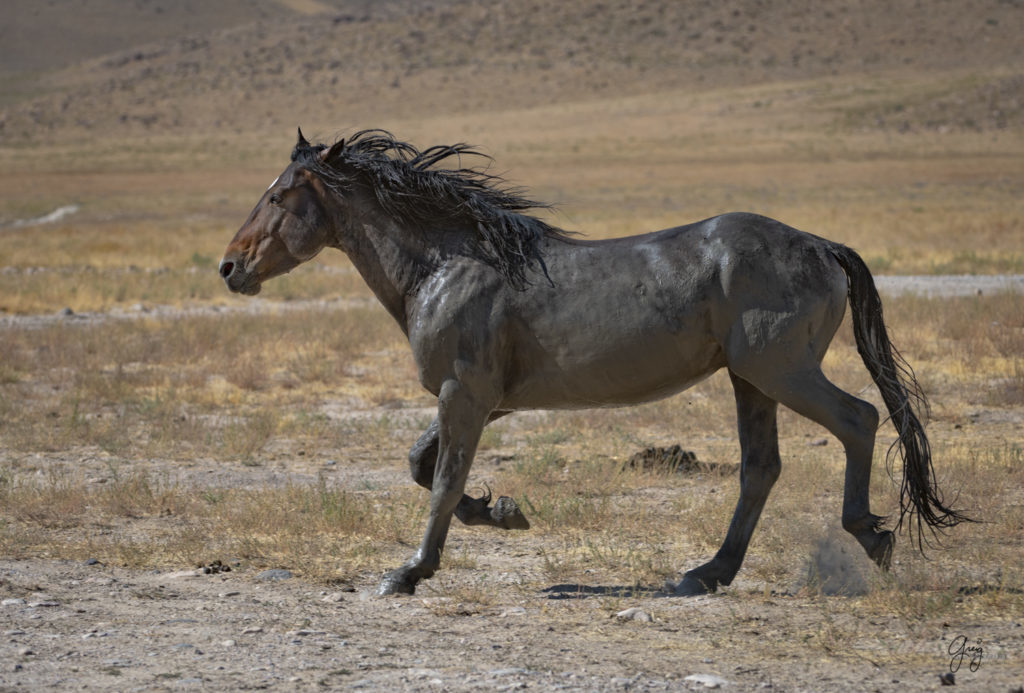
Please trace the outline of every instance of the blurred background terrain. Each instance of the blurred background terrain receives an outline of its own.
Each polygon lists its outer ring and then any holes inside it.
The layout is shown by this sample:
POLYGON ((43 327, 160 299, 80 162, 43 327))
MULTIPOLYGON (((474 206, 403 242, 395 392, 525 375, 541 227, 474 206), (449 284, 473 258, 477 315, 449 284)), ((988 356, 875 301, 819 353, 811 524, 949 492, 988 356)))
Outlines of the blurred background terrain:
POLYGON ((325 142, 364 127, 383 127, 420 146, 467 140, 496 157, 498 169, 564 211, 555 222, 595 236, 641 232, 737 208, 773 214, 794 225, 857 245, 877 269, 907 272, 1021 271, 1020 164, 1024 106, 1024 10, 1019 0, 856 2, 699 1, 503 2, 480 0, 327 0, 191 2, 92 0, 8 0, 0 30, 0 159, 5 193, 0 200, 0 224, 40 217, 64 205, 78 205, 76 224, 130 217, 199 219, 234 226, 285 162, 297 126, 325 142))

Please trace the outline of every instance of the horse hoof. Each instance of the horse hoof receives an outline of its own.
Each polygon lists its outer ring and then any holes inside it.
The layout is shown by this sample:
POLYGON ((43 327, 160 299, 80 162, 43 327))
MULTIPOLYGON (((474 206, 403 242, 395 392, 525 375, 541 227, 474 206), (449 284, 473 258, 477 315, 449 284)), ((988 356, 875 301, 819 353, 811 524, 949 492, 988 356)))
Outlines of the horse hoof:
POLYGON ((520 530, 525 530, 530 528, 530 524, 516 503, 511 497, 506 496, 502 496, 498 498, 490 512, 491 518, 498 527, 509 530, 515 529, 520 530))
POLYGON ((414 594, 416 581, 411 579, 406 572, 400 569, 384 575, 378 587, 376 594, 379 596, 385 596, 399 594, 410 595, 414 594))
POLYGON ((868 553, 869 557, 876 562, 882 570, 888 572, 891 567, 891 561, 895 543, 895 537, 892 531, 887 530, 877 533, 875 546, 868 553))
POLYGON ((687 573, 679 583, 674 585, 670 582, 666 583, 665 587, 667 591, 676 596, 688 597, 697 596, 713 593, 717 586, 716 580, 708 579, 701 579, 691 574, 687 573))

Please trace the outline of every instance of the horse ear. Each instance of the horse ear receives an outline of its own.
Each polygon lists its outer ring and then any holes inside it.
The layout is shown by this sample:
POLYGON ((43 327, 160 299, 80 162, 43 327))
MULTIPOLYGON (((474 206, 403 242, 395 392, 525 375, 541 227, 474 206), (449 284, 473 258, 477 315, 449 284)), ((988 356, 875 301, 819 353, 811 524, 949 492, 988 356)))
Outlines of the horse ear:
POLYGON ((295 148, 304 147, 309 147, 310 143, 304 137, 300 126, 298 129, 298 140, 295 148))
POLYGON ((322 161, 326 163, 333 159, 341 153, 345 145, 344 137, 330 147, 321 151, 320 156, 322 161))

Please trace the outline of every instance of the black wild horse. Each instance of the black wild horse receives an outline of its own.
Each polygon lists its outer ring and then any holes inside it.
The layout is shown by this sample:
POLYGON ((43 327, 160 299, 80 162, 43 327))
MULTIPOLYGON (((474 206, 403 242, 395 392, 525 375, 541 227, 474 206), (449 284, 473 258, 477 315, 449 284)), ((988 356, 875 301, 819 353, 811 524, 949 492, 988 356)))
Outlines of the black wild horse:
POLYGON ((413 447, 409 458, 413 479, 431 491, 429 520, 420 548, 407 563, 383 577, 379 593, 408 593, 436 571, 453 514, 465 523, 520 529, 530 526, 511 499, 470 498, 463 491, 484 425, 517 409, 586 408, 637 404, 675 394, 725 367, 734 385, 742 459, 740 498, 722 547, 710 561, 686 573, 674 591, 684 595, 705 593, 732 582, 780 466, 776 422, 779 402, 825 427, 842 442, 847 457, 841 522, 881 567, 888 568, 895 537, 869 509, 869 482, 878 414, 874 406, 835 387, 819 366, 850 300, 857 347, 882 396, 899 437, 896 446, 903 460, 900 526, 908 515, 916 522, 918 542, 924 528, 949 528, 966 518, 943 504, 931 470, 930 450, 917 410, 925 403, 912 372, 889 342, 872 276, 858 255, 848 248, 753 214, 733 213, 646 235, 602 241, 579 240, 523 212, 537 206, 480 170, 460 167, 462 157, 476 152, 466 145, 436 146, 420 151, 382 131, 370 130, 329 146, 309 144, 300 133, 290 164, 266 192, 227 248, 219 270, 230 291, 253 295, 268 281, 331 247, 344 251, 409 339, 422 385, 439 399, 437 417, 413 447))

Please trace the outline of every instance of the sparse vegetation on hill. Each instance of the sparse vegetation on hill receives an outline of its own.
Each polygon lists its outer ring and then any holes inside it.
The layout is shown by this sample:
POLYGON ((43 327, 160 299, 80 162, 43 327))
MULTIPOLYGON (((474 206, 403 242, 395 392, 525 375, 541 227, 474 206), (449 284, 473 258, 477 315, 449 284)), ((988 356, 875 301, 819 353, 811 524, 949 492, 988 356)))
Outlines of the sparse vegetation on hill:
MULTIPOLYGON (((860 126, 1002 128, 1020 126, 1021 83, 1005 76, 1017 74, 1024 63, 1024 10, 1008 0, 960 2, 766 2, 542 1, 453 0, 432 3, 392 2, 381 5, 335 2, 336 10, 310 16, 264 2, 258 12, 241 9, 245 1, 199 4, 170 28, 179 32, 163 37, 137 17, 145 42, 125 47, 123 35, 111 34, 109 53, 33 79, 32 91, 21 85, 16 99, 8 94, 0 121, 0 142, 38 141, 64 137, 195 132, 261 132, 311 121, 324 129, 374 120, 499 110, 683 89, 693 90, 884 73, 971 74, 973 80, 954 79, 939 93, 907 94, 908 103, 894 103, 884 98, 855 122, 860 126), (204 12, 211 16, 203 29, 195 27, 204 12)), ((56 31, 25 51, 37 51, 70 39, 56 31)))

